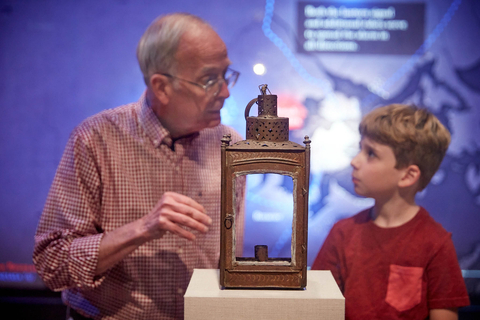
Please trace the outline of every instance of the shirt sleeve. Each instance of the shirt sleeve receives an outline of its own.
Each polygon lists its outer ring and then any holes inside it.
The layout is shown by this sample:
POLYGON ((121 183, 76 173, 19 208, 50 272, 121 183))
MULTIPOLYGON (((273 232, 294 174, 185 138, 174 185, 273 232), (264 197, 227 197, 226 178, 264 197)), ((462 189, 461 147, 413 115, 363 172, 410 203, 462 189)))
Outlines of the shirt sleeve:
POLYGON ((428 290, 427 296, 429 309, 440 309, 462 307, 470 304, 469 298, 465 283, 458 263, 454 246, 451 238, 451 234, 448 234, 438 251, 433 257, 426 269, 428 282, 427 286, 428 290))
POLYGON ((311 270, 330 270, 338 285, 342 293, 344 289, 341 273, 341 256, 339 250, 342 246, 341 240, 342 241, 340 232, 339 232, 336 224, 329 233, 318 254, 312 265, 311 270))
POLYGON ((72 287, 96 287, 103 281, 103 277, 95 277, 94 273, 98 262, 99 247, 103 234, 99 224, 99 216, 101 204, 101 183, 100 172, 96 165, 94 154, 82 137, 82 130, 77 128, 72 134, 58 168, 47 199, 36 233, 33 260, 39 275, 48 287, 57 291, 72 287))

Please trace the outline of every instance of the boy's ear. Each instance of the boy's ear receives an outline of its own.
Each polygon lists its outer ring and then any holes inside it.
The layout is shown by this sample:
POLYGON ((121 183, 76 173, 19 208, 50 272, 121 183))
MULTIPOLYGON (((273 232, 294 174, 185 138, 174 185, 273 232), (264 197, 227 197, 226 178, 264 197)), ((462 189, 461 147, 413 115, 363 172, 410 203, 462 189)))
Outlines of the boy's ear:
POLYGON ((402 177, 399 182, 399 187, 409 187, 415 184, 419 181, 421 175, 421 171, 417 165, 409 165, 408 167, 404 169, 404 173, 402 177))
POLYGON ((169 104, 168 103, 170 98, 171 88, 169 79, 165 76, 160 74, 155 74, 151 76, 150 81, 150 86, 151 90, 155 96, 161 103, 163 105, 169 104))

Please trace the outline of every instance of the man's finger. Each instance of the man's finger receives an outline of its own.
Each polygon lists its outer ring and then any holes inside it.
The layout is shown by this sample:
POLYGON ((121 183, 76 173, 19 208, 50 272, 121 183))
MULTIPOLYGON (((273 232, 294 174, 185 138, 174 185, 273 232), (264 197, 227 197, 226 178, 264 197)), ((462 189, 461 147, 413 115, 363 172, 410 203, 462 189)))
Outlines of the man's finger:
POLYGON ((193 219, 200 222, 205 225, 211 225, 212 221, 212 219, 207 215, 205 213, 185 204, 178 203, 170 209, 172 210, 172 211, 180 213, 193 219))
POLYGON ((205 208, 200 204, 191 198, 187 196, 174 192, 165 192, 164 196, 173 198, 176 201, 184 204, 194 208, 204 213, 206 212, 205 208))
MULTIPOLYGON (((165 229, 169 226, 169 222, 179 225, 187 227, 204 233, 208 231, 208 226, 200 221, 197 220, 185 214, 176 212, 172 210, 168 209, 163 209, 160 220, 161 227, 165 229)), ((208 216, 206 217, 211 220, 208 216)), ((205 216, 207 215, 201 214, 205 216)))
POLYGON ((167 221, 165 225, 165 230, 177 235, 188 240, 192 240, 192 242, 196 238, 194 234, 176 224, 170 221, 167 221))

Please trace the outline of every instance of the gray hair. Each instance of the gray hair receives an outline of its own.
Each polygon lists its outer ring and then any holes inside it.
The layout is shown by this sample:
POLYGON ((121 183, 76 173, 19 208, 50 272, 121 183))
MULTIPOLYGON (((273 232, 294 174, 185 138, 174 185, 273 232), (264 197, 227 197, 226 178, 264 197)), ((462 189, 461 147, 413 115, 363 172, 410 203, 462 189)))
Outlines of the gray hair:
POLYGON ((156 73, 174 73, 178 64, 175 57, 182 35, 193 26, 204 25, 209 26, 209 24, 199 17, 190 14, 182 13, 169 14, 171 15, 162 16, 153 21, 142 36, 137 47, 137 59, 145 81, 146 85, 149 86, 150 77, 156 73))

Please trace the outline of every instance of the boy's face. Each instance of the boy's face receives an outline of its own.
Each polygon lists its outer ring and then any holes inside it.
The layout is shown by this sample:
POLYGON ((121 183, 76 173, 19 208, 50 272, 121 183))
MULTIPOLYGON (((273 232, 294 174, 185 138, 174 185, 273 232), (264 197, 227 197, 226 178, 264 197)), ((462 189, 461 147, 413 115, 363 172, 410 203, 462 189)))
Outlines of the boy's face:
POLYGON ((351 166, 353 167, 352 178, 354 185, 354 189, 357 194, 366 197, 373 198, 377 200, 383 199, 388 200, 399 188, 398 184, 404 174, 405 169, 396 169, 396 159, 394 154, 392 148, 387 145, 378 143, 366 137, 362 137, 360 144, 360 152, 355 156, 351 162, 351 166))

